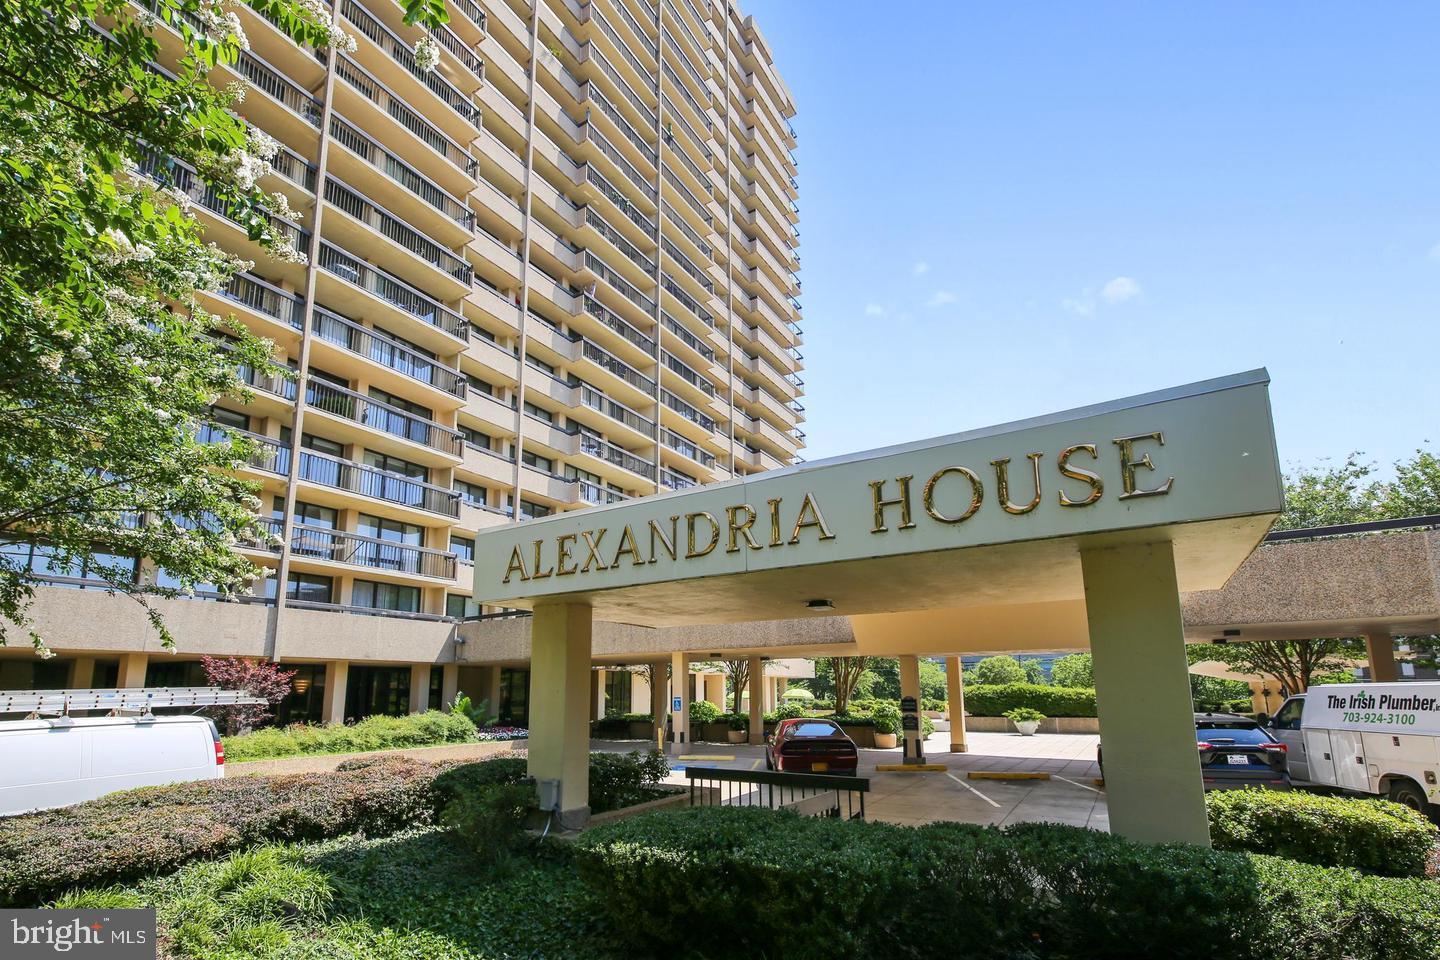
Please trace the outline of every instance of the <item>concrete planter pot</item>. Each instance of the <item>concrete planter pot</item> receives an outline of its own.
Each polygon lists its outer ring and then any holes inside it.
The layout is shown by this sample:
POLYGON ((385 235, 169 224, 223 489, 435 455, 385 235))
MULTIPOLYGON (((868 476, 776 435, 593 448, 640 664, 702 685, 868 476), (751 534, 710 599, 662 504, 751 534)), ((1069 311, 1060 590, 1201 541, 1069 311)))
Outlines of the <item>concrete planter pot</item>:
POLYGON ((741 730, 729 729, 727 732, 727 742, 734 744, 741 744, 748 742, 748 730, 741 730))
POLYGON ((1040 721, 1025 721, 1023 722, 1015 722, 1015 727, 1022 736, 1034 736, 1040 725, 1040 721))
POLYGON ((885 749, 895 748, 898 744, 898 735, 893 733, 883 733, 875 732, 873 735, 874 744, 876 748, 885 749))
POLYGON ((629 729, 630 739, 642 740, 646 740, 650 739, 653 733, 653 727, 651 723, 647 722, 635 722, 631 721, 629 725, 629 729))

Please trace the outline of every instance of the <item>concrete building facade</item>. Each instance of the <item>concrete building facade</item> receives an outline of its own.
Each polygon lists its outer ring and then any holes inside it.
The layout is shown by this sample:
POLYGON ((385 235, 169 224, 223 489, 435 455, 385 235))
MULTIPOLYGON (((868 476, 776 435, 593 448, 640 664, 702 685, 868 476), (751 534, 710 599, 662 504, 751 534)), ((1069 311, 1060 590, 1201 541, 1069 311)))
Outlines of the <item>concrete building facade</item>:
MULTIPOLYGON (((470 599, 475 530, 742 476, 792 463, 804 445, 794 106, 759 27, 730 0, 449 0, 449 24, 429 31, 403 24, 401 8, 387 0, 335 0, 335 17, 356 43, 353 52, 302 49, 244 4, 237 8, 250 48, 213 78, 249 88, 235 111, 281 144, 264 188, 285 194, 297 218, 271 218, 305 264, 279 262, 251 243, 193 171, 167 157, 146 158, 141 173, 189 192, 208 239, 256 264, 206 305, 270 339, 294 380, 249 375, 253 400, 220 399, 205 439, 248 435, 258 450, 245 475, 258 483, 274 543, 243 546, 255 562, 278 571, 242 603, 162 601, 181 651, 163 655, 133 603, 89 590, 84 571, 49 569, 43 548, 14 547, 57 587, 42 589, 35 614, 60 659, 45 665, 0 658, 6 687, 194 680, 198 653, 272 657, 301 669, 307 696, 293 712, 316 719, 432 704, 458 683, 456 624, 483 611, 470 599), (438 47, 438 67, 421 66, 438 47)), ((160 25, 161 69, 177 51, 176 35, 160 25)), ((139 558, 135 577, 163 582, 167 574, 139 558)))

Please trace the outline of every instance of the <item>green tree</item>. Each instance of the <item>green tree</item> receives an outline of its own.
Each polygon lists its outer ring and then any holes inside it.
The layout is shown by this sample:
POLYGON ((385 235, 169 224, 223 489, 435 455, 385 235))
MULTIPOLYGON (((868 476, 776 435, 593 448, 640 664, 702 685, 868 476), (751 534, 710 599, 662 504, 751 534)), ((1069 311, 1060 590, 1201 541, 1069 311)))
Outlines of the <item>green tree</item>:
POLYGON ((1057 659, 1052 666, 1052 680, 1058 686, 1067 687, 1094 688, 1093 658, 1090 653, 1076 653, 1057 659))
POLYGON ((1013 657, 1006 655, 986 657, 974 666, 973 675, 975 684, 998 684, 1027 682, 1025 668, 1013 657))
POLYGON ((1239 673, 1254 674, 1276 678, 1288 694, 1305 692, 1318 676, 1348 669, 1348 660, 1364 658, 1364 642, 1353 638, 1318 638, 1297 640, 1257 640, 1219 644, 1197 644, 1186 647, 1190 664, 1211 659, 1223 663, 1239 673))
MULTIPOLYGON (((0 344, 0 541, 28 545, 0 551, 0 645, 18 627, 43 656, 49 653, 26 613, 36 585, 28 544, 39 544, 53 569, 82 573, 140 601, 167 648, 174 642, 148 599, 206 587, 225 593, 242 589, 263 572, 234 551, 238 539, 264 539, 254 487, 230 474, 253 454, 246 442, 209 430, 210 404, 221 395, 245 396, 244 372, 278 375, 269 344, 204 309, 195 294, 220 290, 243 264, 202 241, 198 222, 187 213, 193 193, 205 187, 270 255, 301 261, 272 214, 291 214, 280 195, 267 196, 257 185, 278 145, 229 111, 244 91, 212 86, 208 72, 219 63, 233 63, 247 44, 238 16, 217 0, 149 0, 147 10, 122 0, 0 0, 0 344), (148 557, 180 586, 134 581, 135 557, 148 557), (178 33, 180 57, 161 72, 159 32, 178 33)), ((318 48, 351 44, 319 0, 251 0, 251 5, 294 38, 318 48)), ((442 0, 405 0, 407 21, 437 24, 445 18, 442 0)))
POLYGON ((1050 679, 1046 674, 1043 666, 1038 658, 1024 658, 1019 661, 1025 674, 1025 682, 1037 685, 1044 685, 1050 683, 1050 679))
POLYGON ((1399 461, 1395 464, 1396 480, 1382 486, 1377 492, 1376 513, 1385 518, 1401 518, 1440 514, 1440 459, 1430 452, 1418 449, 1410 461, 1399 461))
POLYGON ((1338 466, 1301 468, 1285 475, 1285 509, 1276 524, 1276 529, 1299 529, 1365 521, 1376 518, 1375 482, 1368 480, 1374 472, 1374 465, 1359 463, 1360 453, 1352 453, 1338 466))

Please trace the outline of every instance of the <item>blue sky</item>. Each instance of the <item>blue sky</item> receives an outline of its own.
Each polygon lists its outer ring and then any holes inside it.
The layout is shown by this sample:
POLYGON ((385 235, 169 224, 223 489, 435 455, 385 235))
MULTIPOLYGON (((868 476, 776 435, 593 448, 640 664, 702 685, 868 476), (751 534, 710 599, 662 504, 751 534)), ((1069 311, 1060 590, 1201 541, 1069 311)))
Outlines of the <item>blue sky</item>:
POLYGON ((1287 466, 1360 451, 1384 465, 1440 438, 1440 131, 1436 105, 1440 87, 1440 5, 1207 4, 905 3, 741 0, 771 42, 779 68, 797 98, 809 459, 992 424, 1261 366, 1269 367, 1280 453, 1287 466))

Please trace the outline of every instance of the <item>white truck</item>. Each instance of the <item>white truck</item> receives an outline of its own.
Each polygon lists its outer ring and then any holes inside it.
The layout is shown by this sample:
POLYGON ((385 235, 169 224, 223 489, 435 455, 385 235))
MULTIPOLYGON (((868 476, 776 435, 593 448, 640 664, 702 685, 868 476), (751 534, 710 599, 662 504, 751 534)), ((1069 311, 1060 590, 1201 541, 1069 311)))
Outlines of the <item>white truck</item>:
POLYGON ((1290 775, 1295 786, 1325 787, 1385 797, 1440 820, 1440 682, 1338 684, 1311 687, 1308 693, 1288 698, 1270 721, 1270 730, 1287 748, 1290 775))

